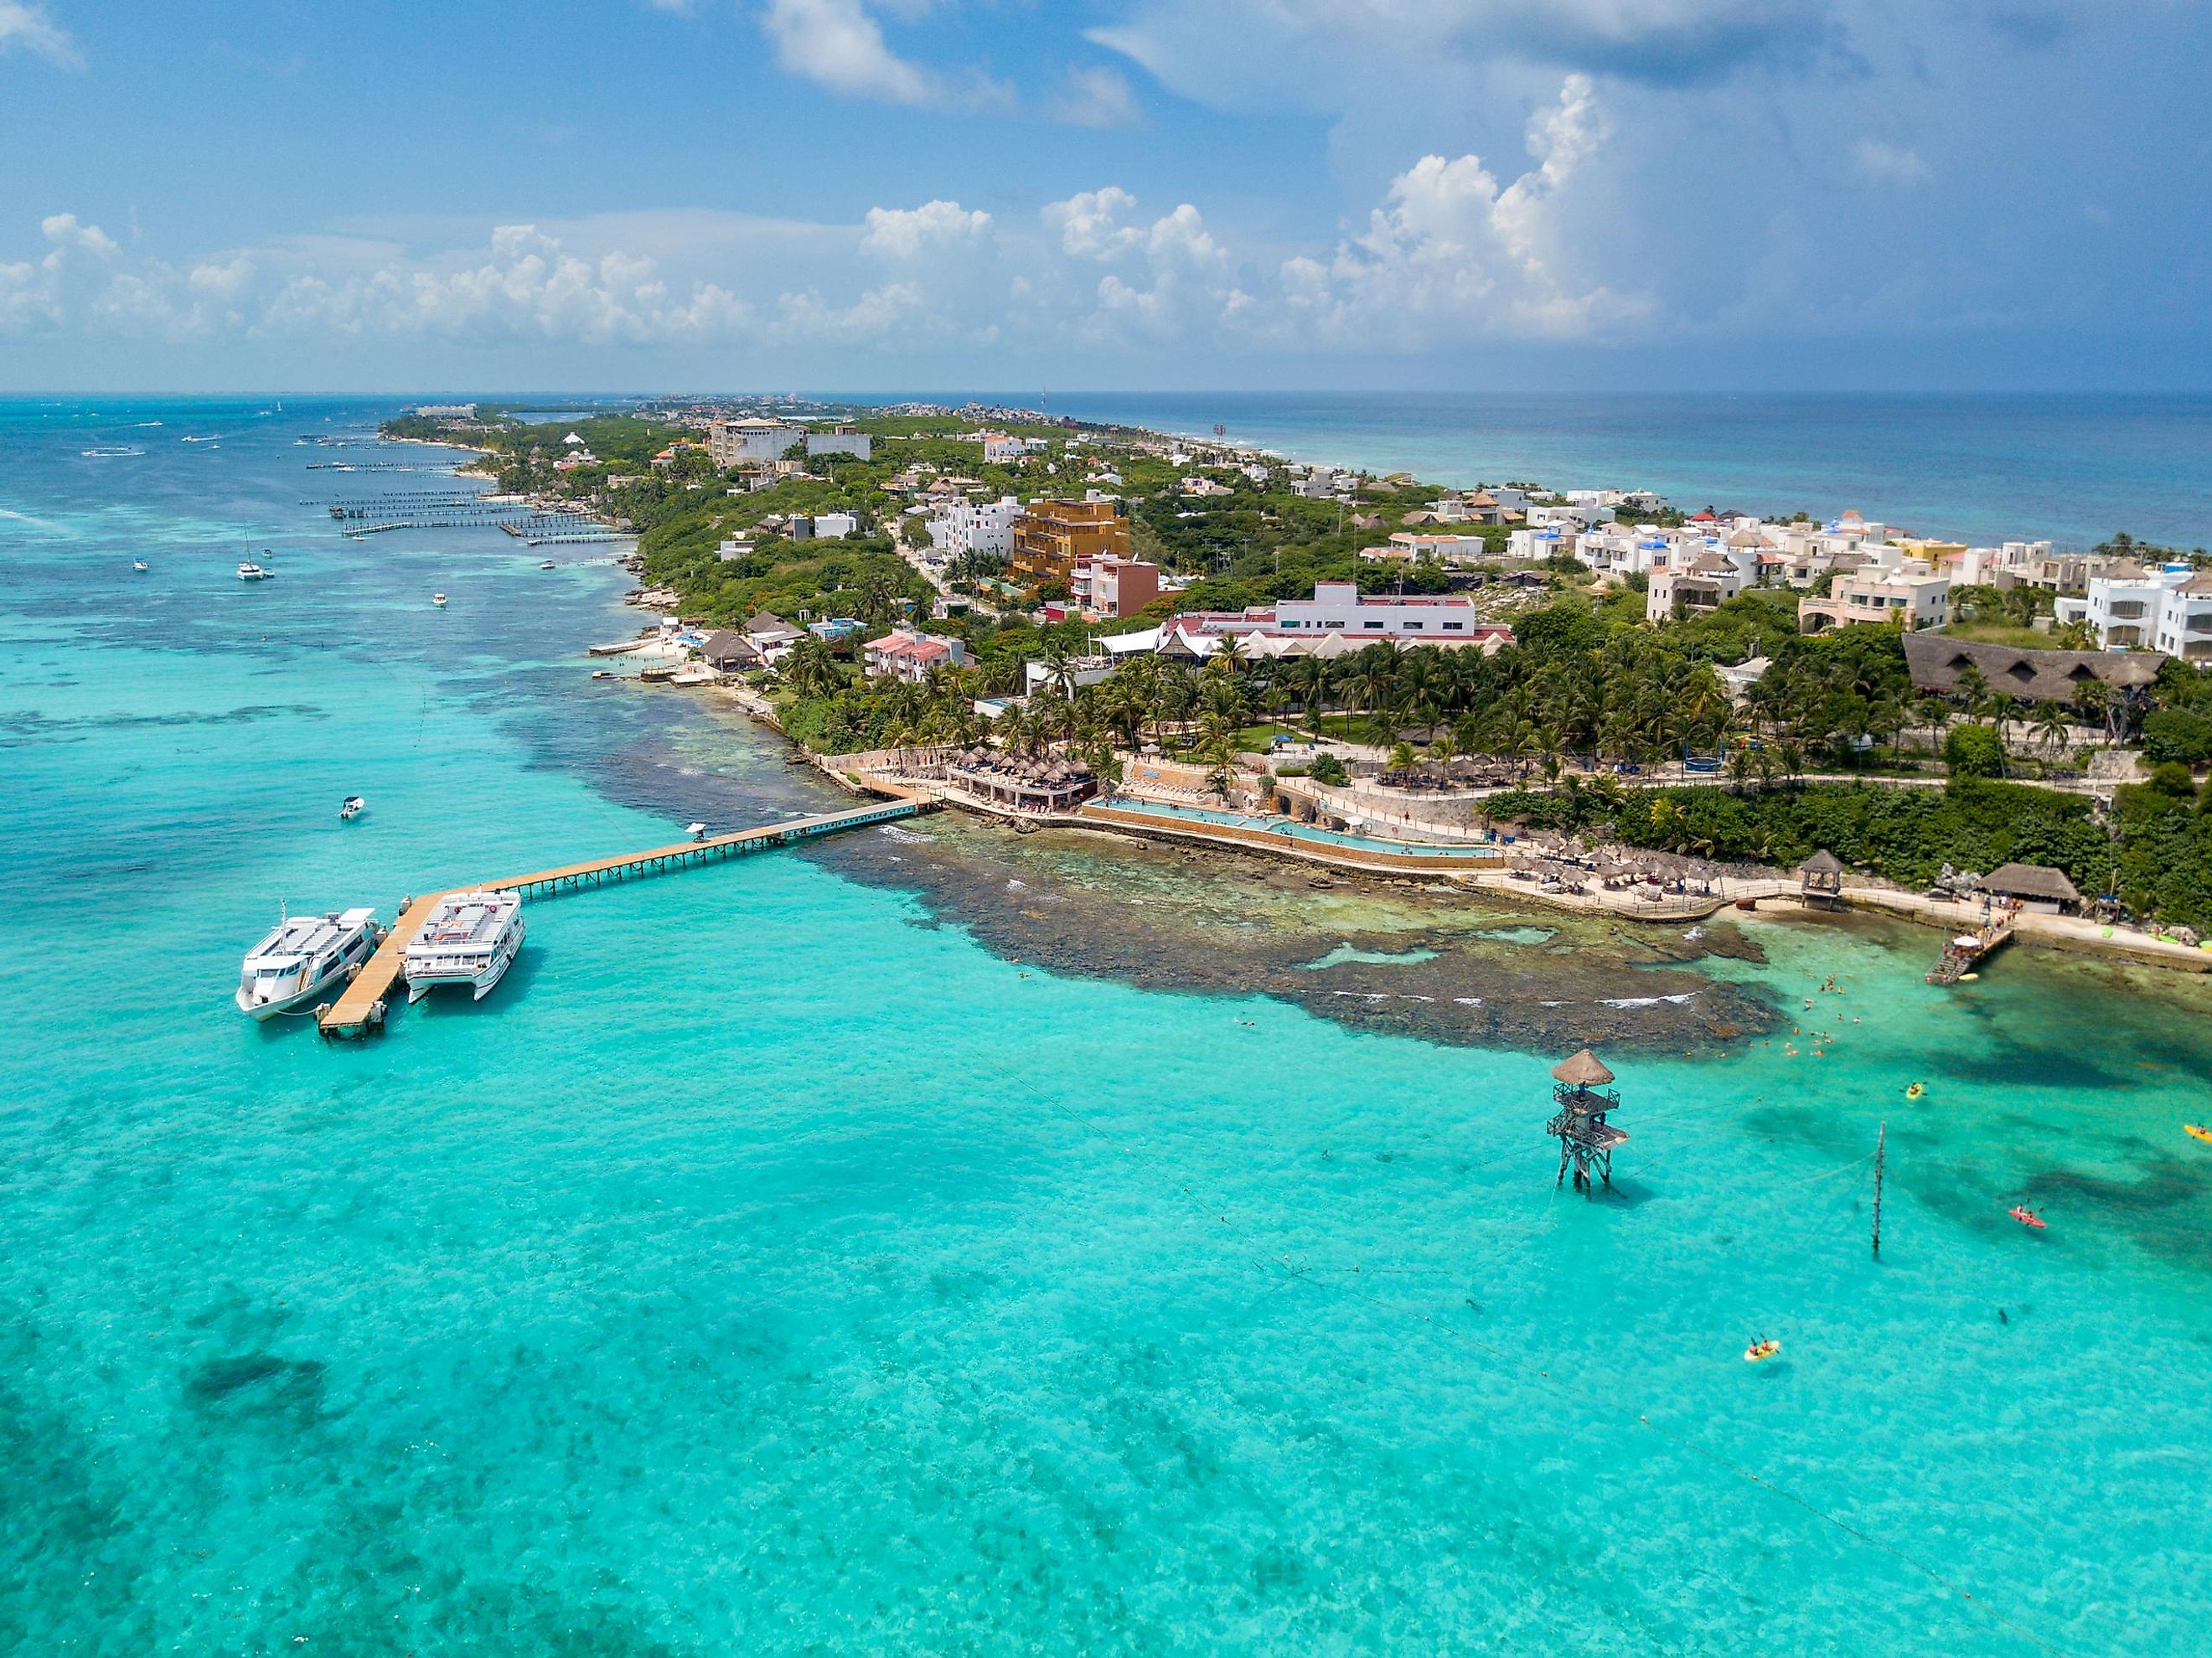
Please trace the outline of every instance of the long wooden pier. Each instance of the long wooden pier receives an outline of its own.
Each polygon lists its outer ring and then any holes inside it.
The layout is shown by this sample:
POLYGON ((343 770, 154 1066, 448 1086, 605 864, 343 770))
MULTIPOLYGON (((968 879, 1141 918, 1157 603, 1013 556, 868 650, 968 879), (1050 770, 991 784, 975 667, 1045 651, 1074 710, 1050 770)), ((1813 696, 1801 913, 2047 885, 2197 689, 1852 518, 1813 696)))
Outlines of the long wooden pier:
POLYGON ((420 932, 438 901, 452 891, 483 890, 512 890, 526 896, 543 896, 781 847, 840 831, 894 821, 938 808, 933 798, 900 791, 896 798, 838 812, 801 817, 725 835, 441 890, 410 900, 378 950, 354 977, 337 1001, 318 1011, 318 1028, 325 1037, 361 1038, 383 1027, 403 971, 406 950, 420 932))

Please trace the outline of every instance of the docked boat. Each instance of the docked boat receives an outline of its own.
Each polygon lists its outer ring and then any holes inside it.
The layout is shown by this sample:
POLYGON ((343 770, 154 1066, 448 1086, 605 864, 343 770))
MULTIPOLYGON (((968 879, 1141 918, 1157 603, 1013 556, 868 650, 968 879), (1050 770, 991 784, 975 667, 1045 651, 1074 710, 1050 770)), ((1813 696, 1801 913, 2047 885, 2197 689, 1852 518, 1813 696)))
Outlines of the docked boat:
POLYGON ((381 937, 373 908, 356 908, 322 915, 286 919, 245 957, 235 999, 237 1006, 259 1022, 313 1000, 325 990, 343 983, 353 969, 371 957, 381 937))
POLYGON ((440 986, 468 986, 479 1000, 497 984, 518 953, 525 936, 520 896, 514 891, 479 890, 450 893, 440 900, 405 952, 404 969, 410 1004, 440 986))
POLYGON ((259 564, 250 561, 240 562, 237 568, 238 578, 245 581, 257 581, 269 579, 272 573, 259 564))
POLYGON ((343 802, 339 814, 341 820, 349 822, 358 817, 366 808, 365 797, 357 794, 346 797, 343 802))

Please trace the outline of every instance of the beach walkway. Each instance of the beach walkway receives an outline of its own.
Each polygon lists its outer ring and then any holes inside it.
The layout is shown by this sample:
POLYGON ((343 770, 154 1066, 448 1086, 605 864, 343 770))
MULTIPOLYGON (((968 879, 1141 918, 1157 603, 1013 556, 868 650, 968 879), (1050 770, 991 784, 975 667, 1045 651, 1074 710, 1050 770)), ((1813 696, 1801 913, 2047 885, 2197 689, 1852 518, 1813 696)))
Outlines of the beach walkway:
POLYGON ((325 1037, 359 1038, 382 1026, 404 968, 405 953, 440 900, 452 891, 485 890, 515 891, 526 896, 543 896, 643 875, 656 874, 795 844, 801 841, 906 817, 936 808, 936 801, 925 794, 885 787, 896 798, 838 812, 799 817, 733 833, 555 867, 515 877, 447 889, 410 901, 382 944, 335 1001, 318 1014, 318 1028, 325 1037))

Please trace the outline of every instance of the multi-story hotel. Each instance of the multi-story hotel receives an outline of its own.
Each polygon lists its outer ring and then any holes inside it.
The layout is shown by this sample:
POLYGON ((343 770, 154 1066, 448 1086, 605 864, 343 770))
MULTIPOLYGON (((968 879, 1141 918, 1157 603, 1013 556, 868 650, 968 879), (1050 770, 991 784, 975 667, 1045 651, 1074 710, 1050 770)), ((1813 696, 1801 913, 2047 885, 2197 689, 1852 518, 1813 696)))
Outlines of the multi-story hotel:
POLYGON ((1052 582, 1066 587, 1072 584, 1077 562, 1104 557, 1127 558, 1129 552, 1128 524, 1118 515, 1113 501, 1042 500, 1036 502, 1013 520, 1010 564, 1014 580, 1041 586, 1052 582))

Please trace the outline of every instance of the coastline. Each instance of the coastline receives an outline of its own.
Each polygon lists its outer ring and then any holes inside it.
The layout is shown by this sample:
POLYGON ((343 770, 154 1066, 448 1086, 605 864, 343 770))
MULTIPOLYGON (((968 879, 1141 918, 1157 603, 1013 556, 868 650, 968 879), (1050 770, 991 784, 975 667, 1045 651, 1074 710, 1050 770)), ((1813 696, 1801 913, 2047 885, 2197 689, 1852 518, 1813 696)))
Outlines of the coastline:
MULTIPOLYGON (((1193 819, 1174 820, 1091 804, 1073 813, 1029 814, 993 805, 955 787, 864 768, 872 756, 817 755, 787 735, 768 700, 747 686, 714 686, 833 784, 854 795, 924 793, 969 814, 1036 828, 1197 844, 1249 856, 1290 860, 1354 877, 1480 893, 1556 911, 1661 925, 1702 921, 1730 909, 1818 920, 1859 907, 1944 933, 1979 924, 1976 906, 1932 900, 1921 894, 1862 882, 1844 887, 1842 912, 1804 904, 1796 877, 1782 872, 1764 879, 1721 881, 1715 891, 1652 901, 1627 891, 1547 892, 1502 870, 1454 870, 1432 856, 1368 852, 1193 819)), ((2029 911, 2015 918, 2017 942, 2039 948, 2196 975, 2212 975, 2212 951, 2083 919, 2029 911)))

